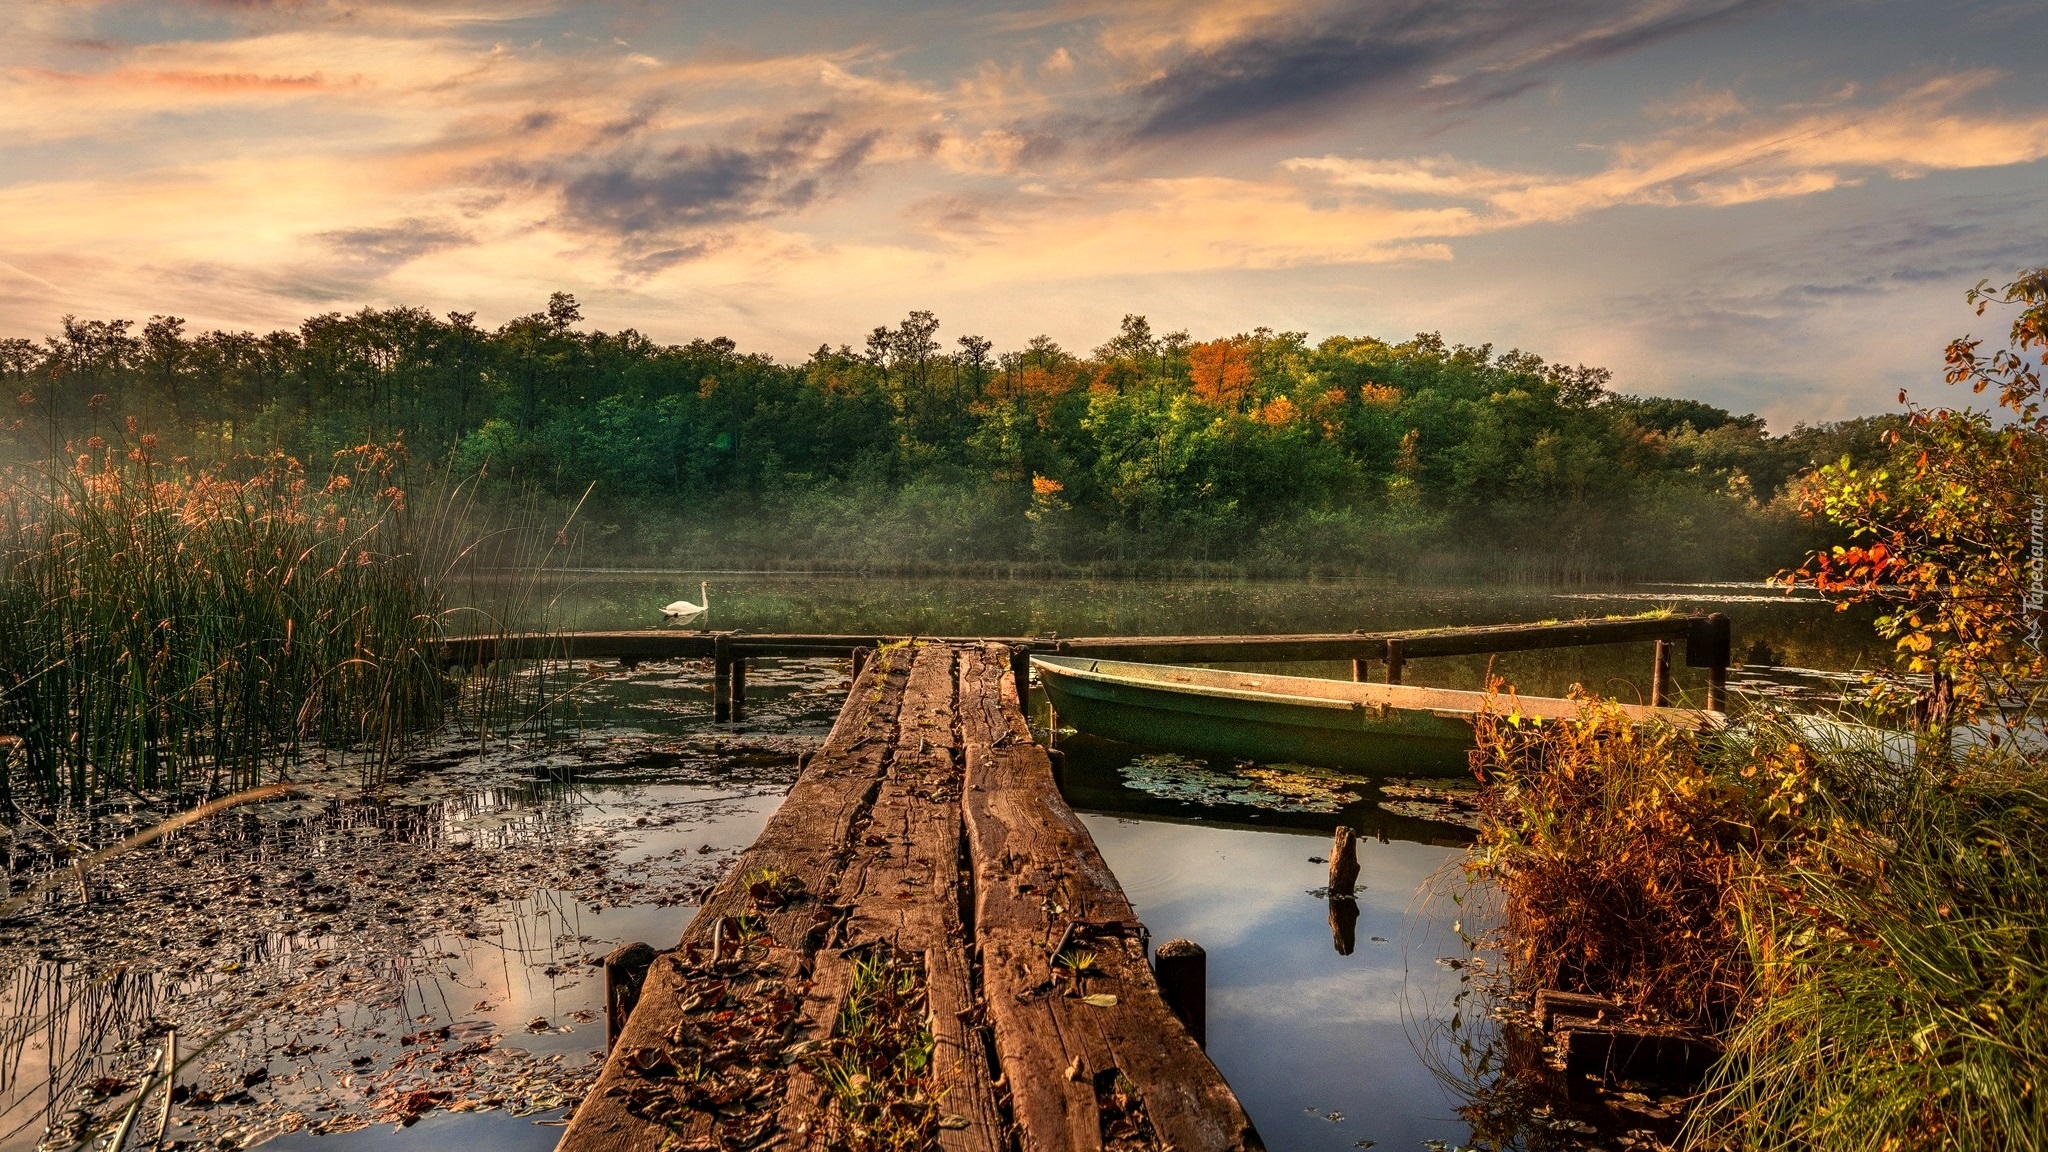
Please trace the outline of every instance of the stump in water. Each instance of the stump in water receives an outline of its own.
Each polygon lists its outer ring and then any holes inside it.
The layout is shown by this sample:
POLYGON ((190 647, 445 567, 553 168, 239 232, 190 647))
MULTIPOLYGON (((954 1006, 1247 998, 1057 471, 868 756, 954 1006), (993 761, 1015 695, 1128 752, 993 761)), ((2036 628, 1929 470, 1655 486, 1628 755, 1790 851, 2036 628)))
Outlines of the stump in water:
POLYGON ((1350 827, 1341 825, 1336 828, 1329 858, 1329 872, 1328 895, 1331 899, 1351 898, 1355 895, 1356 883, 1360 870, 1357 854, 1356 835, 1350 827))
POLYGON ((622 945, 604 958, 603 967, 606 985, 607 1021, 607 1052, 615 1044, 633 1010, 637 1005, 646 975, 656 956, 654 949, 646 943, 636 942, 622 945))
POLYGON ((1163 999, 1182 1021, 1197 1044, 1205 1044, 1206 996, 1206 952, 1199 944, 1182 937, 1160 944, 1154 953, 1154 973, 1163 999))

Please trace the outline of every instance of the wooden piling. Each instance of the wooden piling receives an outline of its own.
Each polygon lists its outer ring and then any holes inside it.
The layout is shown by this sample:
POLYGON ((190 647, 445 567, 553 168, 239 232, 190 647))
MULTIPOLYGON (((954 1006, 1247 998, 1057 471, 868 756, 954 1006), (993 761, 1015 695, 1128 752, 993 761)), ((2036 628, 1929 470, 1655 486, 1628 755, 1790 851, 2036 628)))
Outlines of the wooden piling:
POLYGON ((745 705, 747 666, 747 658, 744 651, 735 650, 732 655, 731 663, 730 706, 731 719, 736 723, 742 719, 745 705))
POLYGON ((730 720, 731 697, 732 641, 728 633, 719 633, 714 639, 713 718, 716 723, 730 720))
POLYGON ((1400 639, 1388 639, 1385 646, 1385 660, 1386 666, 1385 683, 1393 685, 1401 684, 1406 655, 1406 643, 1400 639))
POLYGON ((1154 951, 1154 973, 1162 996, 1168 1006, 1185 1025, 1196 1044, 1206 1046, 1206 952, 1198 943, 1177 937, 1160 945, 1154 951))
POLYGON ((1356 930, 1360 912, 1357 902, 1352 896, 1333 897, 1328 900, 1328 922, 1331 929, 1333 947, 1338 955, 1349 956, 1355 951, 1356 930))
POLYGON ((1351 677, 1354 682, 1364 682, 1368 680, 1370 668, 1370 660, 1365 658, 1354 658, 1351 662, 1351 677))
POLYGON ((1030 648, 1020 645, 1010 648, 1010 667, 1015 695, 1021 706, 1028 714, 1029 708, 1030 648))
POLYGON ((616 1043, 640 997, 645 977, 656 956, 654 949, 645 943, 637 942, 622 945, 606 956, 603 963, 606 1000, 606 1050, 610 1050, 616 1043))
POLYGON ((1732 653, 1732 638, 1729 618, 1720 613, 1711 613, 1705 616, 1691 618, 1687 635, 1686 662, 1688 666, 1705 668, 1707 672, 1707 710, 1726 711, 1726 676, 1732 653))
POLYGON ((1671 680, 1670 669, 1671 641, 1661 639, 1655 642, 1651 688, 1649 702, 1652 707, 1661 707, 1667 704, 1670 696, 1671 680))

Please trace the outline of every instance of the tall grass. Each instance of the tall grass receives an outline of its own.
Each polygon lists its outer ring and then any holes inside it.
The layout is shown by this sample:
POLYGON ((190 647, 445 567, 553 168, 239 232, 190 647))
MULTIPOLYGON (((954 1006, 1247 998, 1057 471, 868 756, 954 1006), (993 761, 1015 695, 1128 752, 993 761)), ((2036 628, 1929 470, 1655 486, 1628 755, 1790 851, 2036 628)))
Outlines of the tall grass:
POLYGON ((1860 1148, 1910 1150, 2039 1147, 2048 1134, 2048 878, 2048 773, 2025 757, 1979 749, 1957 764, 1938 757, 1905 775, 1865 771, 1820 794, 1811 816, 1816 832, 1798 851, 1764 863, 1742 884, 1743 940, 1756 983, 1749 1013, 1727 1036, 1728 1055, 1692 1128, 1700 1142, 1758 1150, 1860 1148))
POLYGON ((373 766, 392 763, 450 702, 451 686, 439 663, 442 561, 433 554, 449 525, 413 510, 401 485, 401 454, 369 445, 338 454, 328 475, 317 479, 282 454, 202 468, 156 458, 152 436, 123 451, 95 440, 66 466, 18 467, 0 474, 0 732, 23 740, 17 766, 0 788, 31 791, 45 802, 77 802, 118 792, 216 791, 253 785, 282 771, 312 745, 354 753, 373 766))
POLYGON ((1517 984, 1617 995, 1635 1012, 1719 1034, 1727 1049, 1685 1131, 1692 1146, 1792 1151, 1857 1148, 1916 1150, 2037 1147, 2048 1126, 2042 1079, 2048 1067, 2048 761, 2040 751, 1924 743, 1913 756, 1896 740, 1823 738, 1814 728, 1759 714, 1727 732, 1697 736, 1632 725, 1617 713, 1591 706, 1578 722, 1532 729, 1496 718, 1481 726, 1491 806, 1469 869, 1499 885, 1507 914, 1506 950, 1517 984))

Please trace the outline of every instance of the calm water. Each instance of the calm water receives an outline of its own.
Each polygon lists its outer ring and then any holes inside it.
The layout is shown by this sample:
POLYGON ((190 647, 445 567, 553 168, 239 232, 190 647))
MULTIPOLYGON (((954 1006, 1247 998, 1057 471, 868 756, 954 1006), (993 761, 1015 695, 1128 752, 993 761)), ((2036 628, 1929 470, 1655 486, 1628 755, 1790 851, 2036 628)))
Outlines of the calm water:
MULTIPOLYGON (((595 1068, 602 1045, 602 979, 592 961, 623 941, 673 942, 707 886, 773 813, 803 751, 824 735, 844 693, 844 661, 763 661, 750 677, 750 714, 740 726, 711 723, 707 664, 605 670, 575 709, 581 733, 572 748, 449 757, 414 774, 373 804, 342 801, 164 841, 109 875, 141 892, 184 857, 200 858, 194 875, 270 877, 191 902, 163 933, 108 931, 89 948, 64 946, 79 920, 0 925, 0 994, 12 1004, 0 1045, 0 1151, 33 1147, 97 1079, 117 1104, 168 1028, 220 1040, 179 1082, 219 1097, 217 1103, 180 1102, 171 1135, 335 1152, 358 1148, 552 1148, 563 1108, 595 1068), (454 1095, 407 1114, 409 1094, 452 1084, 454 1095), (338 914, 321 884, 357 897, 338 914)), ((1209 1050, 1274 1149, 1408 1148, 1465 1142, 1459 1083, 1431 1072, 1452 1020, 1472 1036, 1455 1000, 1470 974, 1460 911, 1439 893, 1467 834, 1453 825, 1388 810, 1372 785, 1325 791, 1235 785, 1237 765, 1209 765, 1206 789, 1175 788, 1185 769, 1130 747, 1066 737, 1068 791, 1156 940, 1185 935, 1209 950, 1209 1050), (1321 895, 1329 833, 1341 821, 1366 832, 1356 925, 1344 934, 1321 895)), ((576 629, 656 626, 656 608, 712 580, 709 626, 754 631, 1024 635, 1334 631, 1605 615, 1661 605, 1728 612, 1746 668, 1734 680, 1759 692, 1827 694, 1880 655, 1858 620, 1756 588, 1404 589, 1359 582, 1022 582, 637 573, 566 575, 545 590, 551 624, 576 629)), ((1556 693, 1577 682, 1633 700, 1648 674, 1648 645, 1516 655, 1491 666, 1526 692, 1556 693)), ((1484 659, 1411 662, 1410 682, 1476 688, 1489 670, 1484 659)), ((1348 675, 1348 667, 1295 667, 1309 674, 1348 675)))
MULTIPOLYGON (((1792 689, 1829 698, 1840 691, 1837 674, 1885 665, 1886 649, 1871 639, 1868 618, 1759 584, 1643 585, 1612 589, 1547 589, 1516 586, 1405 587, 1360 580, 1276 581, 998 580, 589 571, 557 574, 529 600, 554 626, 567 629, 679 627, 776 632, 1015 636, 1341 632, 1630 614, 1656 608, 1723 612, 1732 618, 1738 669, 1732 683, 1761 690, 1792 689), (679 597, 695 601, 703 581, 710 582, 711 610, 683 624, 665 624, 657 609, 679 597)), ((1574 683, 1633 702, 1647 695, 1650 645, 1634 644, 1410 662, 1406 681, 1431 686, 1480 688, 1490 670, 1530 693, 1561 694, 1574 683)), ((1679 691, 1696 696, 1704 689, 1700 671, 1677 667, 1679 691)), ((1298 674, 1349 677, 1349 666, 1287 665, 1298 674)))

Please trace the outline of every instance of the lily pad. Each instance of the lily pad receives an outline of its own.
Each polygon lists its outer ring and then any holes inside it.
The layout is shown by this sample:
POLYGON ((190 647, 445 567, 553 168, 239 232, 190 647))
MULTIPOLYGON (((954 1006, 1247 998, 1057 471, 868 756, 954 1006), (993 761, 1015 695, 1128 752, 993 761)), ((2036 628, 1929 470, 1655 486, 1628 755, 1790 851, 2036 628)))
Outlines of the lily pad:
POLYGON ((1160 798, 1198 805, 1255 807, 1270 811, 1333 814, 1359 799, 1355 782, 1329 777, 1295 764, 1219 767, 1208 762, 1168 753, 1142 755, 1120 769, 1124 785, 1160 798))

